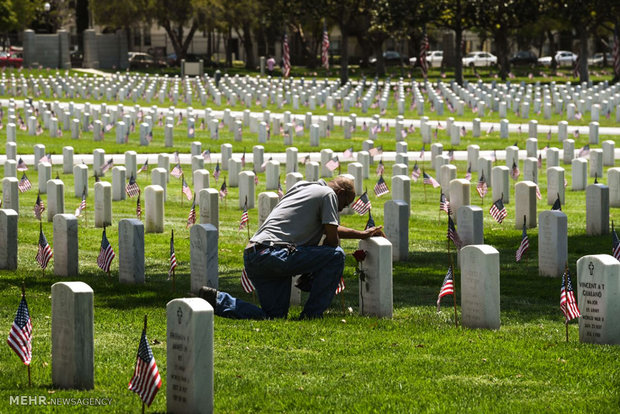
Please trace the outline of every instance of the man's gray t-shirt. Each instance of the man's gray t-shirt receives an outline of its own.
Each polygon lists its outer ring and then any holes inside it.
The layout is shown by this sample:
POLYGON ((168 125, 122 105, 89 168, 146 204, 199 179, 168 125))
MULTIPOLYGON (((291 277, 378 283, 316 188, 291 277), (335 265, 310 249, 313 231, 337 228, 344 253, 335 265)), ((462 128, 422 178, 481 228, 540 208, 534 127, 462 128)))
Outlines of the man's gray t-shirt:
POLYGON ((323 179, 315 182, 300 181, 293 186, 276 206, 262 225, 251 239, 252 242, 267 244, 291 243, 296 246, 317 245, 324 233, 324 224, 339 225, 338 200, 335 193, 323 179))

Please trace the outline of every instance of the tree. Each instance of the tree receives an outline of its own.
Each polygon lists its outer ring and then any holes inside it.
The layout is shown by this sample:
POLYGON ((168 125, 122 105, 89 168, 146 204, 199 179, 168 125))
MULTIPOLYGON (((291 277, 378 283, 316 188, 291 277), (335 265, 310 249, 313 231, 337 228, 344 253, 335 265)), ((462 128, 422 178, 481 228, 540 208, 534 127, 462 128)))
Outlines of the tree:
POLYGON ((359 15, 363 5, 363 0, 328 0, 327 3, 329 12, 332 17, 337 23, 340 29, 342 38, 341 41, 341 54, 340 77, 341 84, 345 84, 348 80, 348 61, 349 57, 348 44, 348 38, 353 29, 356 17, 359 15))
POLYGON ((498 58, 498 63, 501 79, 505 81, 510 70, 509 55, 509 38, 515 30, 536 19, 539 14, 539 6, 536 0, 474 0, 474 4, 476 16, 476 26, 485 29, 492 35, 495 42, 495 52, 498 58))
POLYGON ((200 27, 204 27, 206 21, 208 9, 215 6, 210 0, 152 0, 150 10, 150 15, 166 32, 174 49, 177 59, 181 59, 185 58, 187 51, 195 33, 200 27), (186 32, 185 30, 186 26, 190 29, 186 32))
MULTIPOLYGON (((440 0, 438 3, 440 10, 436 22, 439 26, 455 31, 454 57, 455 79, 458 84, 462 85, 463 81, 462 62, 462 54, 463 48, 462 44, 463 38, 462 36, 464 31, 470 28, 474 25, 475 9, 472 1, 468 0, 440 0)), ((444 59, 446 59, 446 51, 444 51, 444 59)))

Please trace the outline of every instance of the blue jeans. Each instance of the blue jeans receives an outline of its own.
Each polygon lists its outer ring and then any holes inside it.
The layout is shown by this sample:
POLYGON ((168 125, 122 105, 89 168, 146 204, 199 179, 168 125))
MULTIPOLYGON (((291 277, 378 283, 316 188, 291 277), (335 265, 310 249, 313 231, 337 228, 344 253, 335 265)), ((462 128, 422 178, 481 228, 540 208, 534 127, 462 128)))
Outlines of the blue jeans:
POLYGON ((247 273, 256 289, 262 309, 268 318, 286 318, 289 307, 292 277, 305 273, 310 273, 313 278, 312 285, 308 299, 301 314, 301 318, 314 318, 321 317, 323 313, 329 306, 333 298, 344 269, 345 253, 340 247, 320 246, 302 246, 292 250, 279 246, 274 246, 262 250, 253 248, 245 249, 244 254, 244 262, 247 273))
POLYGON ((265 319, 266 317, 265 313, 258 307, 252 304, 239 299, 234 298, 230 294, 220 291, 217 295, 216 306, 214 313, 219 316, 234 319, 265 319))

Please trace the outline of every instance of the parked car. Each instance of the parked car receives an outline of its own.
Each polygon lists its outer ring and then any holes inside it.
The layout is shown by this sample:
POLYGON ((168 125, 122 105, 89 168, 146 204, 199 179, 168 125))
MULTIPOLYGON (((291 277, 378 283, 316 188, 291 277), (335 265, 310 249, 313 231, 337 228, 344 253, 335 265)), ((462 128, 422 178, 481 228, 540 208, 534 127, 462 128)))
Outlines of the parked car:
POLYGON ((157 60, 151 55, 146 53, 138 52, 130 52, 129 59, 129 65, 130 69, 143 68, 147 69, 150 68, 157 68, 166 67, 166 63, 163 61, 157 60))
POLYGON ((595 66, 603 66, 605 62, 604 55, 606 56, 606 61, 609 66, 612 62, 612 57, 611 53, 595 53, 592 57, 588 59, 588 65, 595 66))
MULTIPOLYGON (((555 59, 558 66, 572 66, 577 59, 577 55, 572 52, 568 51, 558 51, 555 56, 555 59)), ((546 56, 538 59, 538 64, 546 66, 550 66, 552 60, 551 56, 546 56)))
POLYGON ((538 61, 537 56, 533 52, 525 50, 527 51, 519 51, 513 55, 510 59, 510 64, 515 66, 524 65, 536 65, 538 61))
MULTIPOLYGON (((384 61, 386 65, 398 65, 402 62, 406 62, 410 60, 407 57, 402 55, 396 51, 384 51, 383 54, 384 61)), ((373 57, 369 59, 369 64, 376 64, 377 60, 376 57, 373 57)))
POLYGON ((480 51, 475 51, 467 54, 462 60, 463 66, 468 67, 473 67, 492 66, 497 64, 497 57, 491 53, 480 51))
POLYGON ((9 52, 0 52, 0 67, 13 67, 18 68, 22 67, 23 63, 23 56, 21 52, 11 51, 9 52))
POLYGON ((443 58, 443 51, 441 50, 436 50, 432 51, 428 51, 427 54, 427 60, 431 68, 432 67, 441 67, 443 58))

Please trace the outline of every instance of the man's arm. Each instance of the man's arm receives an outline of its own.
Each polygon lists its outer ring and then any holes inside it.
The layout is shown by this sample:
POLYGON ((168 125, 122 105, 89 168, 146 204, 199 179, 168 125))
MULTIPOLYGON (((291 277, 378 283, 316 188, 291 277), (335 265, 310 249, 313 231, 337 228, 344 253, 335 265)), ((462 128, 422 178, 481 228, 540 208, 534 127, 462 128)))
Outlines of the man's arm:
POLYGON ((339 246, 339 228, 341 227, 333 224, 325 224, 324 226, 325 234, 325 238, 323 244, 328 246, 335 247, 339 246))
POLYGON ((342 226, 337 226, 337 233, 340 238, 347 239, 366 239, 370 237, 380 236, 385 238, 385 235, 382 230, 382 226, 372 227, 363 231, 353 229, 342 226))

